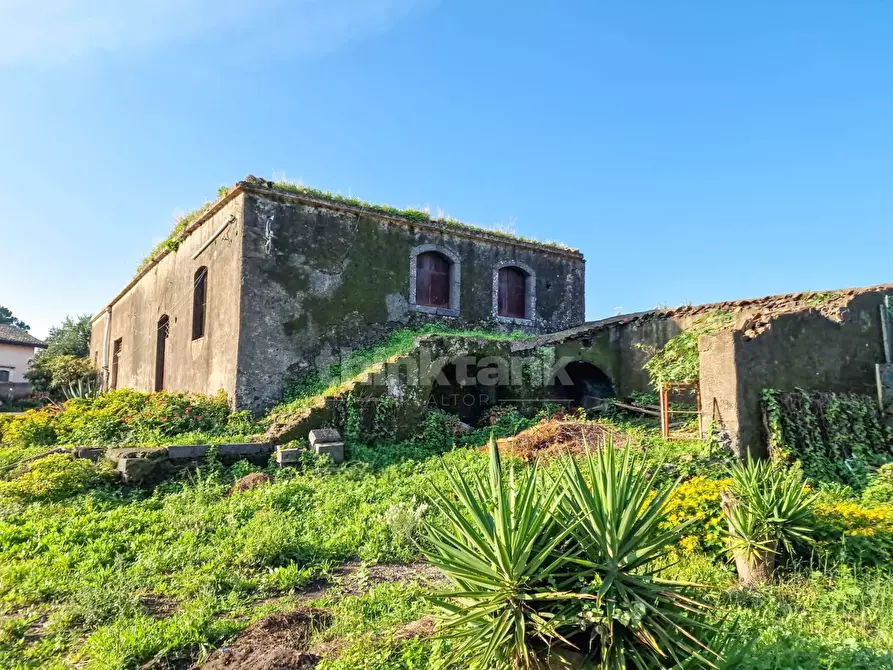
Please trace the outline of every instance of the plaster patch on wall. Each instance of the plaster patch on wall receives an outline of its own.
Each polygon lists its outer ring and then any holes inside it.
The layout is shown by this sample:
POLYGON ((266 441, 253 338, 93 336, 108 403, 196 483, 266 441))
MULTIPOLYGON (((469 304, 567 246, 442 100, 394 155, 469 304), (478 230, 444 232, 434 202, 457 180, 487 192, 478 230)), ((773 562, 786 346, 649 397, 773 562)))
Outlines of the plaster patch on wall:
POLYGON ((340 270, 334 273, 327 273, 315 269, 310 271, 310 289, 312 293, 326 297, 331 297, 342 283, 342 271, 340 270))
POLYGON ((392 293, 387 295, 385 300, 386 304, 387 314, 388 321, 394 321, 404 323, 408 321, 409 315, 409 304, 405 296, 401 294, 396 294, 392 293))

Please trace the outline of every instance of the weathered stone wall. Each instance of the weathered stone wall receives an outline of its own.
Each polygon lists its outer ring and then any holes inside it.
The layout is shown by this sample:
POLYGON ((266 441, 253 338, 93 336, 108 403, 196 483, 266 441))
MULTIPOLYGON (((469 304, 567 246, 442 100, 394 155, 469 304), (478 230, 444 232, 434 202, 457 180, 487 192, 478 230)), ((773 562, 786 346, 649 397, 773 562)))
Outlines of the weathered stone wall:
POLYGON ((614 392, 619 397, 626 397, 635 392, 654 392, 648 372, 642 368, 655 351, 663 347, 668 341, 704 315, 667 315, 656 312, 645 316, 632 315, 608 319, 575 328, 566 333, 558 333, 527 343, 521 343, 514 348, 519 351, 548 347, 553 349, 556 360, 579 361, 593 364, 610 378, 614 392))
POLYGON ((401 328, 436 322, 452 327, 485 327, 541 333, 565 329, 584 321, 584 262, 578 253, 478 233, 445 224, 422 224, 385 217, 355 208, 294 198, 277 191, 250 191, 246 193, 238 381, 235 395, 239 406, 260 409, 279 400, 285 377, 296 377, 338 360, 342 350, 361 346, 401 328), (449 310, 421 311, 411 305, 411 252, 422 245, 432 245, 460 259, 458 315, 449 310), (530 321, 504 322, 493 317, 493 270, 508 260, 535 271, 536 317, 530 321))
MULTIPOLYGON (((169 336, 166 343, 165 388, 212 394, 223 388, 231 397, 235 390, 237 351, 239 335, 239 300, 241 273, 243 195, 237 194, 228 200, 181 243, 176 252, 168 253, 120 294, 111 304, 111 329, 108 339, 108 364, 111 369, 113 341, 122 338, 122 349, 118 370, 117 387, 148 391, 154 391, 157 325, 161 315, 169 316, 169 336), (208 267, 208 286, 205 335, 201 338, 192 340, 193 285, 195 272, 202 266, 208 267), (227 221, 227 226, 205 250, 201 249, 227 221)), ((91 353, 98 365, 102 365, 107 313, 101 311, 92 322, 91 353)))
POLYGON ((767 388, 789 391, 797 387, 812 391, 853 392, 867 394, 876 394, 875 364, 884 362, 879 306, 886 294, 893 294, 893 288, 856 294, 840 311, 835 319, 817 309, 809 309, 769 319, 768 326, 752 338, 740 331, 701 337, 699 341, 701 390, 705 410, 714 413, 717 423, 727 431, 733 448, 743 455, 749 449, 758 455, 765 452, 765 442, 760 405, 761 391, 767 388))

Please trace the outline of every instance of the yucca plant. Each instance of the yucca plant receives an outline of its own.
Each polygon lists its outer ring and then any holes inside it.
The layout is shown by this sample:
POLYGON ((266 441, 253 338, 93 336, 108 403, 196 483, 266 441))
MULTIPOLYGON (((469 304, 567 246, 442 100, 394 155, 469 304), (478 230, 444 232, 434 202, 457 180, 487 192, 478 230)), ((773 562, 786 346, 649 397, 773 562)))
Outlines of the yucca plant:
POLYGON ((466 479, 460 472, 447 469, 451 492, 447 493, 435 488, 433 503, 447 523, 438 525, 426 521, 426 556, 452 583, 453 588, 432 598, 442 613, 441 634, 456 642, 456 657, 475 661, 478 667, 534 668, 541 665, 549 647, 560 639, 552 622, 551 603, 576 596, 555 588, 555 576, 564 569, 567 559, 556 551, 573 529, 560 527, 555 512, 561 500, 560 481, 546 482, 537 465, 503 468, 495 440, 491 438, 488 476, 466 479))
POLYGON ((717 656, 697 640, 708 629, 701 621, 707 607, 686 594, 695 586, 662 580, 654 573, 668 561, 668 546, 680 539, 684 526, 667 531, 660 528, 671 486, 654 494, 643 463, 630 459, 628 450, 618 462, 613 444, 608 442, 596 454, 588 453, 582 469, 569 456, 559 467, 557 477, 544 477, 537 465, 503 468, 495 442, 491 440, 489 477, 464 478, 460 473, 448 470, 451 492, 435 491, 434 504, 447 522, 437 525, 427 520, 427 558, 449 578, 454 587, 433 599, 442 611, 441 634, 456 642, 456 655, 480 667, 514 668, 561 667, 570 656, 576 656, 573 667, 596 666, 604 669, 669 667, 682 662, 707 664, 717 656))
POLYGON ((676 485, 672 484, 655 491, 645 464, 625 449, 620 459, 610 439, 594 453, 588 450, 582 466, 569 458, 563 476, 565 495, 561 508, 562 517, 579 549, 577 554, 569 559, 578 569, 573 576, 582 587, 580 592, 596 596, 594 600, 579 600, 562 604, 559 616, 562 621, 576 617, 583 628, 598 666, 607 669, 674 667, 684 662, 712 666, 718 655, 699 640, 710 631, 703 619, 710 607, 690 596, 696 585, 661 579, 656 573, 669 559, 669 548, 681 538, 688 523, 668 530, 660 528, 666 517, 666 504, 676 485))
POLYGON ((768 580, 775 570, 776 557, 781 549, 791 553, 795 543, 808 542, 811 536, 811 506, 816 497, 805 486, 800 469, 791 469, 776 461, 749 458, 731 466, 729 473, 732 479, 731 489, 722 494, 722 508, 728 524, 729 546, 736 563, 740 584, 747 586, 753 586, 768 580))

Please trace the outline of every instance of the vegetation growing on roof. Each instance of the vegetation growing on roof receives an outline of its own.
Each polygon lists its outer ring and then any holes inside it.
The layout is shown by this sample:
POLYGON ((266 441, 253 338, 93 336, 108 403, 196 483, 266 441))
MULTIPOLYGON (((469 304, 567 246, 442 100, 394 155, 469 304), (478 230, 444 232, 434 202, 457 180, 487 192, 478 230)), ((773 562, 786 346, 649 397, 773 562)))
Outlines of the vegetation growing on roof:
POLYGON ((265 184, 271 184, 272 188, 291 192, 340 203, 391 216, 396 216, 423 223, 433 222, 476 232, 483 232, 507 238, 520 240, 534 244, 570 250, 567 246, 557 242, 549 241, 541 241, 496 229, 479 226, 471 225, 448 216, 432 216, 430 211, 411 208, 398 208, 383 204, 371 203, 357 198, 318 189, 301 184, 287 181, 265 182, 261 180, 256 180, 265 184))
POLYGON ((730 312, 718 310, 709 313, 696 321, 689 327, 672 338, 661 349, 649 348, 643 345, 636 345, 641 349, 653 355, 643 367, 649 374, 653 384, 658 389, 663 382, 682 383, 697 382, 699 375, 699 364, 698 341, 699 336, 716 334, 732 325, 735 316, 730 312))
MULTIPOLYGON (((558 249, 574 250, 558 242, 537 240, 501 230, 471 225, 446 216, 438 217, 432 216, 429 211, 410 208, 398 208, 387 205, 371 203, 360 199, 283 180, 271 182, 250 176, 246 179, 247 183, 308 196, 361 208, 368 211, 403 218, 421 223, 437 223, 476 232, 485 232, 494 235, 558 249)), ((163 251, 176 251, 187 235, 186 232, 190 225, 212 208, 214 204, 228 195, 233 188, 222 185, 218 190, 216 200, 206 202, 198 208, 175 218, 173 227, 170 233, 163 241, 156 245, 142 261, 137 269, 137 274, 150 265, 163 251)))

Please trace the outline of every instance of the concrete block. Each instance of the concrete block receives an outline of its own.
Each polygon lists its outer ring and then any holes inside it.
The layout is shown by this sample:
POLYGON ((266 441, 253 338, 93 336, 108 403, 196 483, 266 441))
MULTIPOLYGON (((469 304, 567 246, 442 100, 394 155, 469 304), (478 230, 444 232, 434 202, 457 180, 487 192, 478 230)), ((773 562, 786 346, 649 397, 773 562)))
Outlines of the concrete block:
POLYGON ((165 459, 153 459, 137 457, 120 457, 117 462, 117 470, 121 473, 125 483, 132 484, 137 484, 148 483, 162 478, 170 471, 170 463, 165 459))
POLYGON ((245 456, 269 454, 273 452, 273 446, 268 443, 234 443, 232 444, 222 444, 217 446, 217 451, 219 455, 224 457, 245 456))
POLYGON ((334 464, 341 464, 344 460, 344 442, 329 442, 327 443, 318 443, 314 446, 314 450, 317 455, 327 455, 334 464))
POLYGON ((285 449, 279 448, 276 452, 276 457, 277 463, 280 467, 297 463, 300 459, 300 454, 306 451, 304 449, 294 448, 289 448, 285 449))
POLYGON ((165 458, 169 455, 167 447, 130 447, 128 448, 114 448, 105 450, 105 457, 110 460, 117 463, 120 458, 138 458, 150 460, 154 459, 165 458))
POLYGON ((324 428, 322 429, 314 429, 309 432, 309 443, 312 449, 319 443, 343 443, 342 437, 337 430, 330 428, 324 428))
POLYGON ((168 452, 168 457, 173 460, 198 460, 204 458, 210 448, 209 445, 182 445, 178 446, 170 446, 167 448, 168 452))
POLYGON ((76 458, 81 458, 88 459, 95 462, 99 460, 104 455, 106 450, 101 447, 76 447, 74 450, 74 454, 76 458))

